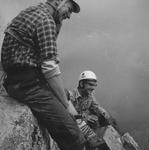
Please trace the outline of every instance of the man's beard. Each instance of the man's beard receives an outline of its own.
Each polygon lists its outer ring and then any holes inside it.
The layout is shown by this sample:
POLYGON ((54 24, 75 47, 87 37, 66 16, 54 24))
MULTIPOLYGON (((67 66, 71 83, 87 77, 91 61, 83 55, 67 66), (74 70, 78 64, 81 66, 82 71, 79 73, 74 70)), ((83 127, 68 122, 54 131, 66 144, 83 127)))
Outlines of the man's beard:
POLYGON ((91 95, 92 92, 90 92, 87 90, 82 90, 82 95, 83 97, 87 97, 91 95))
POLYGON ((61 13, 57 10, 58 11, 55 11, 53 16, 56 23, 57 24, 62 24, 62 20, 60 14, 61 13))
POLYGON ((62 20, 60 19, 60 15, 59 11, 56 11, 53 16, 54 19, 56 24, 57 30, 57 34, 59 34, 62 24, 62 20))

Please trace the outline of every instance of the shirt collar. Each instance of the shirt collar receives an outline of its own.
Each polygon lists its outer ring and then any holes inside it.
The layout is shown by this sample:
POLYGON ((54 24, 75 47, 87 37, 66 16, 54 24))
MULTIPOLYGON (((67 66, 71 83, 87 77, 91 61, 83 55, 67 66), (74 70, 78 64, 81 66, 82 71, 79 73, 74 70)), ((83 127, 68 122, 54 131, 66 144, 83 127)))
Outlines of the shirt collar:
POLYGON ((44 10, 45 8, 47 12, 51 15, 51 9, 55 9, 53 8, 52 8, 46 1, 44 5, 43 3, 44 7, 44 10))
POLYGON ((50 19, 52 17, 54 20, 53 15, 51 15, 51 9, 54 9, 46 2, 44 3, 40 2, 38 6, 41 8, 39 9, 42 9, 49 17, 50 19))

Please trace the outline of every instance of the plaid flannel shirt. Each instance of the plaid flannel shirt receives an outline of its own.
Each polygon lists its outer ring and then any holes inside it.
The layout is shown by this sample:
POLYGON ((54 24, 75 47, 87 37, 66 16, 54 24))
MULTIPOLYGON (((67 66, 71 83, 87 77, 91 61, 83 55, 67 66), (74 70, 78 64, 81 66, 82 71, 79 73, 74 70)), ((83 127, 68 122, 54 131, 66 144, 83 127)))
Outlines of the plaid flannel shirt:
POLYGON ((55 22, 53 18, 50 13, 50 11, 51 7, 46 3, 41 3, 36 6, 32 6, 28 8, 23 11, 11 21, 6 30, 6 32, 2 46, 1 59, 4 70, 10 70, 15 68, 28 67, 37 67, 37 66, 42 64, 42 62, 50 60, 55 60, 58 64, 58 58, 56 41, 58 33, 60 28, 57 27, 59 27, 55 22), (12 29, 18 33, 24 42, 32 46, 27 46, 23 44, 19 41, 13 36, 8 33, 7 32, 8 29, 12 29))
POLYGON ((69 98, 72 102, 74 106, 78 113, 83 115, 84 117, 89 115, 92 114, 97 115, 99 118, 102 114, 103 116, 105 112, 108 113, 103 107, 101 107, 99 103, 97 103, 96 99, 94 95, 95 94, 88 95, 90 96, 82 97, 80 94, 77 88, 72 91, 69 91, 69 98))

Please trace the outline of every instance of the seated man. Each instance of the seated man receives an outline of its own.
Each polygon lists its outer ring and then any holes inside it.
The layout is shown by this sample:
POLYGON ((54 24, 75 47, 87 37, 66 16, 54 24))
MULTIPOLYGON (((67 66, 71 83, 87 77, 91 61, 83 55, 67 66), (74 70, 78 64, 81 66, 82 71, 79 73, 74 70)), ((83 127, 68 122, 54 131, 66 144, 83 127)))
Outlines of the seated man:
POLYGON ((71 114, 62 81, 60 68, 59 65, 60 61, 59 60, 57 46, 57 39, 64 20, 70 18, 72 13, 80 13, 80 7, 75 1, 71 0, 45 0, 45 2, 29 7, 22 11, 10 22, 5 30, 5 34, 2 46, 1 55, 1 60, 3 69, 6 75, 4 82, 4 86, 9 96, 26 105, 31 109, 34 115, 41 124, 47 129, 51 136, 57 143, 61 150, 83 150, 84 146, 85 140, 76 123, 70 114, 71 114))

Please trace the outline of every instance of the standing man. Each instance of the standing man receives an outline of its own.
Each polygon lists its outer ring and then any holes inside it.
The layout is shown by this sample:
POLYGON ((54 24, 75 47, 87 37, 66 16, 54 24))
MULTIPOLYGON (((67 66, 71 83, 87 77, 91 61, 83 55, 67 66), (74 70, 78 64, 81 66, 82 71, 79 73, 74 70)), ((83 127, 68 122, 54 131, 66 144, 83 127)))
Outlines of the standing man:
POLYGON ((56 40, 62 24, 62 20, 69 18, 72 12, 79 13, 80 9, 79 5, 72 0, 48 0, 44 3, 41 3, 36 6, 30 7, 20 12, 11 22, 8 26, 5 31, 5 35, 2 47, 1 58, 2 66, 7 76, 4 82, 4 86, 9 95, 19 101, 29 106, 34 114, 37 118, 39 122, 43 124, 48 130, 52 137, 57 143, 61 150, 82 150, 84 143, 84 138, 81 133, 76 123, 69 113, 71 113, 65 93, 61 77, 61 73, 59 67, 59 60, 58 56, 56 40))

